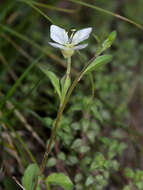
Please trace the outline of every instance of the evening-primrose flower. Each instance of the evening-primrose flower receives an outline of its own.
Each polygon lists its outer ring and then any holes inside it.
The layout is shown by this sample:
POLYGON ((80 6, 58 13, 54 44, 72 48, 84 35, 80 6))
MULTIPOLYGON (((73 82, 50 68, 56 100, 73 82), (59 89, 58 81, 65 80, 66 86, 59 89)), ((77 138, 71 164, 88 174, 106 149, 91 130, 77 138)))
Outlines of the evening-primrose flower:
POLYGON ((61 50, 65 58, 68 58, 72 56, 74 52, 74 50, 82 49, 88 46, 87 42, 86 44, 77 45, 81 42, 89 38, 90 32, 91 34, 92 29, 91 27, 80 30, 74 33, 74 32, 72 33, 70 37, 68 37, 68 33, 62 28, 59 27, 55 25, 51 25, 50 30, 50 36, 53 41, 54 41, 58 43, 50 42, 49 43, 50 45, 56 48, 62 49, 61 50))

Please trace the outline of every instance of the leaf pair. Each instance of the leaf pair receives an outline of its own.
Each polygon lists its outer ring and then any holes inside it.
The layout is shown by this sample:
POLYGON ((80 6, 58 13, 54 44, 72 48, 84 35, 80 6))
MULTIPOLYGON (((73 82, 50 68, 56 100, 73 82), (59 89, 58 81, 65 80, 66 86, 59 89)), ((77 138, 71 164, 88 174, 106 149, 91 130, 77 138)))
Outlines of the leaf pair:
MULTIPOLYGON (((97 50, 97 53, 96 53, 98 57, 87 67, 85 71, 84 70, 82 77, 84 74, 88 74, 104 64, 110 61, 111 61, 112 57, 111 55, 105 55, 99 56, 99 54, 100 54, 111 46, 114 41, 116 37, 116 31, 113 31, 97 50)), ((39 66, 42 71, 48 76, 53 86, 59 97, 61 102, 63 102, 63 101, 71 83, 70 78, 70 77, 66 75, 62 78, 61 83, 61 87, 60 85, 60 81, 59 79, 53 72, 49 71, 46 65, 40 64, 39 66)))
MULTIPOLYGON (((46 182, 47 189, 49 189, 49 187, 51 184, 54 185, 58 185, 62 187, 66 190, 70 190, 73 189, 73 185, 74 186, 72 182, 69 178, 69 177, 65 175, 62 173, 53 173, 47 177, 45 182, 46 182)), ((30 164, 26 170, 25 169, 24 175, 22 179, 22 183, 23 187, 27 190, 33 190, 35 182, 36 182, 37 179, 38 181, 39 166, 38 168, 37 164, 31 164, 31 166, 30 164)), ((36 190, 41 190, 41 188, 39 187, 37 187, 36 190)))
MULTIPOLYGON (((46 65, 40 64, 39 66, 42 71, 48 76, 54 88, 58 95, 61 102, 63 102, 63 100, 71 83, 70 78, 70 77, 65 75, 62 79, 61 82, 61 87, 60 85, 60 81, 59 79, 53 72, 49 71, 46 65), (62 86, 62 91, 61 89, 62 86)), ((83 75, 86 74, 88 74, 104 64, 110 61, 111 61, 112 57, 111 55, 101 55, 103 56, 98 56, 88 67, 84 72, 83 75)))

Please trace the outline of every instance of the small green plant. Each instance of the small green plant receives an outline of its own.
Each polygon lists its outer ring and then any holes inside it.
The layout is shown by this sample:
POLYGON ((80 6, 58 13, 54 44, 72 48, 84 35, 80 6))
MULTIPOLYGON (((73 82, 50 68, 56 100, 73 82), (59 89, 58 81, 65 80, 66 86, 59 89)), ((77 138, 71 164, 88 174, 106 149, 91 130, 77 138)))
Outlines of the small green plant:
POLYGON ((122 189, 125 190, 130 190, 134 188, 138 190, 142 190, 143 188, 143 171, 139 169, 138 169, 135 171, 134 171, 130 168, 126 168, 125 171, 125 175, 128 181, 129 181, 129 185, 127 185, 122 189))
POLYGON ((122 189, 126 190, 143 189, 142 184, 142 136, 142 104, 143 100, 142 81, 143 68, 142 60, 143 54, 142 33, 139 29, 143 30, 142 23, 143 0, 132 1, 96 0, 91 1, 71 0, 51 0, 47 1, 35 0, 5 0, 0 3, 1 7, 0 18, 0 140, 1 146, 0 189, 13 190, 21 189, 26 190, 57 190, 61 189, 88 190, 122 189), (113 29, 118 31, 119 37, 110 49, 116 36, 116 31, 109 32, 113 29), (79 28, 77 31, 71 27, 79 28), (113 55, 114 61, 110 61, 113 55), (122 13, 125 17, 117 13, 122 13), (103 65, 109 62, 107 66, 103 65))
MULTIPOLYGON (((50 140, 42 161, 40 168, 37 167, 37 165, 33 165, 29 166, 25 172, 22 182, 23 186, 28 190, 37 190, 40 188, 40 184, 42 180, 43 172, 46 166, 51 167, 56 163, 54 159, 49 159, 47 166, 47 162, 49 153, 50 153, 52 144, 54 141, 58 127, 60 124, 60 120, 62 116, 64 109, 70 97, 72 92, 79 82, 83 76, 89 74, 101 65, 111 61, 112 57, 111 55, 99 55, 111 46, 116 36, 116 31, 112 32, 109 36, 99 47, 97 52, 94 56, 86 65, 77 76, 73 82, 71 80, 71 57, 74 53, 75 50, 86 48, 88 44, 84 44, 78 45, 80 43, 85 40, 89 38, 90 33, 92 32, 92 28, 87 28, 77 31, 78 32, 73 31, 69 39, 67 32, 63 29, 55 25, 51 25, 50 29, 50 33, 51 39, 57 43, 51 42, 48 43, 52 46, 61 49, 62 54, 67 61, 67 70, 65 75, 60 79, 56 76, 56 74, 49 70, 46 65, 40 64, 40 68, 46 75, 50 80, 59 98, 60 103, 56 121, 54 123, 50 140), (31 173, 31 178, 28 178, 30 170, 33 175, 31 173)), ((91 184, 97 183, 98 190, 102 187, 107 184, 106 180, 108 177, 108 170, 110 167, 110 162, 106 160, 102 154, 96 154, 92 162, 91 160, 87 163, 90 164, 89 170, 92 172, 99 170, 98 173, 99 173, 94 180, 92 175, 87 177, 87 179, 85 183, 85 187, 91 186, 91 184), (107 173, 105 170, 101 176, 102 171, 102 167, 107 168, 107 173)), ((50 189, 50 185, 59 185, 65 189, 73 189, 73 184, 69 178, 62 173, 53 173, 47 177, 46 180, 47 189, 50 189)), ((80 145, 80 141, 76 140, 71 148, 75 149, 78 145, 78 143, 81 147, 79 151, 82 155, 89 151, 89 147, 80 145)), ((75 177, 75 182, 82 180, 82 174, 80 174, 75 177)), ((88 133, 88 137, 92 142, 92 134, 88 133)), ((116 163, 111 167, 118 168, 118 164, 116 163)), ((80 184, 77 184, 77 186, 80 190, 80 184)), ((75 160, 73 155, 72 162, 75 160)), ((61 156, 64 160, 64 157, 59 155, 61 159, 61 156)), ((84 162, 80 164, 84 164, 84 162)), ((86 165, 83 167, 87 167, 86 165)), ((75 161, 76 163, 76 156, 75 161)))

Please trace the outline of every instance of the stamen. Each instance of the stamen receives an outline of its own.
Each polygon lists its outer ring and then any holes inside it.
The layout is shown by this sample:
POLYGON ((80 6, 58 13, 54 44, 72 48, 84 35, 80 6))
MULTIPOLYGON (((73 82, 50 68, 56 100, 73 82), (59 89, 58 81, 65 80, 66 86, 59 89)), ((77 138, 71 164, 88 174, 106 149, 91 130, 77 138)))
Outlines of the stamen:
POLYGON ((71 34, 70 38, 70 42, 72 42, 73 37, 76 31, 76 29, 71 29, 72 34, 71 34))

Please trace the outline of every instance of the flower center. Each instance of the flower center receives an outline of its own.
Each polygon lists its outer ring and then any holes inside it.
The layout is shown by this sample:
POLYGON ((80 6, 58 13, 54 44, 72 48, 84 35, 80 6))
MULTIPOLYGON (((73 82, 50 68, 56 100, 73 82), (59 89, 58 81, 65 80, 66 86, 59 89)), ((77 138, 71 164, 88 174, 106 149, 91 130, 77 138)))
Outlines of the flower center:
POLYGON ((70 49, 73 48, 74 45, 70 43, 64 45, 66 46, 66 47, 70 49))

